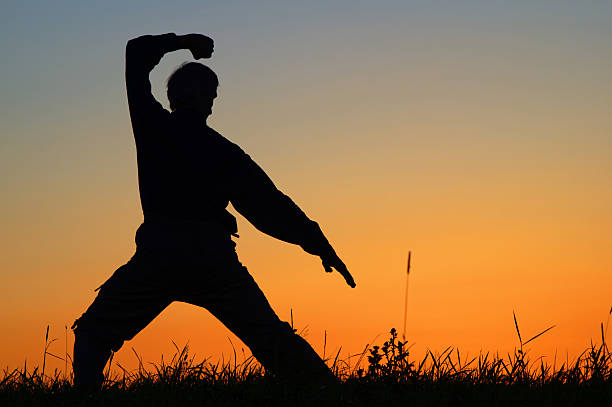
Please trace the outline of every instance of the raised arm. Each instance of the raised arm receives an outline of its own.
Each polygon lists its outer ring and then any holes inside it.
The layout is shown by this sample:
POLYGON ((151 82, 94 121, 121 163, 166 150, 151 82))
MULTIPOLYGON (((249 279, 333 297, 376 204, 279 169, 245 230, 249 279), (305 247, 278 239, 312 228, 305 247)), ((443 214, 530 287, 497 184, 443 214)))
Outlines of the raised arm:
POLYGON ((182 49, 189 49, 195 59, 210 57, 213 51, 213 40, 200 34, 177 35, 171 33, 159 35, 146 35, 129 40, 126 47, 126 83, 129 108, 134 130, 143 122, 150 120, 152 116, 164 110, 160 103, 154 98, 151 92, 151 84, 149 78, 149 74, 166 53, 182 49))
POLYGON ((299 245, 307 252, 320 257, 326 272, 332 272, 332 266, 342 275, 349 286, 355 287, 355 283, 350 273, 325 236, 317 223, 309 219, 303 211, 286 195, 279 191, 262 169, 245 153, 239 150, 239 158, 232 161, 237 164, 233 167, 232 179, 232 195, 230 199, 234 208, 259 230, 280 240, 299 245))

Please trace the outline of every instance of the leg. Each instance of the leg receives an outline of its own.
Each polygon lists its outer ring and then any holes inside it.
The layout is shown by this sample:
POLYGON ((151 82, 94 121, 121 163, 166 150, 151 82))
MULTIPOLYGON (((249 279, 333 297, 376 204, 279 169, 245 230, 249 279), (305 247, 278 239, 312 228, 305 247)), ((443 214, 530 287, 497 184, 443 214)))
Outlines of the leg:
POLYGON ((73 360, 74 386, 87 389, 95 389, 100 387, 104 379, 103 369, 113 351, 118 351, 124 341, 132 338, 155 318, 170 302, 170 297, 163 284, 157 282, 146 263, 136 256, 126 264, 122 266, 102 285, 96 298, 84 314, 73 325, 75 339, 73 360))
POLYGON ((202 289, 189 290, 188 294, 178 300, 205 307, 250 348, 253 354, 266 369, 281 377, 297 380, 312 380, 326 382, 336 382, 337 380, 330 370, 309 344, 295 332, 288 323, 281 321, 272 309, 264 295, 245 267, 240 264, 234 253, 233 259, 218 270, 211 270, 210 279, 202 284, 206 286, 202 289))

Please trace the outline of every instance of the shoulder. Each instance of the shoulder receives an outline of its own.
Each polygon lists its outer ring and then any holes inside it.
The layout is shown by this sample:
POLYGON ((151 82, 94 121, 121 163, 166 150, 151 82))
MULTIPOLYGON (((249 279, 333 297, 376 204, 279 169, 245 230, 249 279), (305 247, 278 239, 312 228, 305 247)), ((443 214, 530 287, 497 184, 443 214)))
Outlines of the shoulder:
POLYGON ((213 142, 216 146, 223 150, 227 154, 232 155, 233 157, 238 159, 242 157, 247 158, 248 156, 240 146, 226 138, 218 132, 210 127, 206 126, 206 130, 209 140, 213 142))

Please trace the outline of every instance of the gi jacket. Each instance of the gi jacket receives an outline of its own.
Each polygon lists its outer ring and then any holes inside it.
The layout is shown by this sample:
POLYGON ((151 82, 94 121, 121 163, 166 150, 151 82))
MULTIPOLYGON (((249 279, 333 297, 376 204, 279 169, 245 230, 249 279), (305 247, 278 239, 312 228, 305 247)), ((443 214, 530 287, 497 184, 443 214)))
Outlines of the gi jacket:
POLYGON ((287 196, 277 189, 265 172, 239 147, 208 126, 203 115, 197 111, 185 110, 168 111, 152 96, 149 74, 165 53, 180 48, 175 34, 166 34, 157 36, 143 36, 129 41, 126 50, 126 83, 129 108, 137 150, 139 189, 145 223, 162 219, 166 221, 196 224, 215 220, 225 225, 226 234, 236 234, 235 219, 225 210, 230 201, 235 209, 259 230, 280 240, 299 245, 306 251, 312 254, 320 255, 333 250, 316 222, 310 220, 300 208, 287 196))

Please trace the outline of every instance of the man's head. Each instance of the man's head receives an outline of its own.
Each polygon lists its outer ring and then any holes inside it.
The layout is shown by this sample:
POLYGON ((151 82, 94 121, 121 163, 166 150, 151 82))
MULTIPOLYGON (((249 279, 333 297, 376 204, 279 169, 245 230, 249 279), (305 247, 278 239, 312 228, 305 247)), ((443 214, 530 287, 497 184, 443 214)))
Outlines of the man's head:
POLYGON ((194 62, 189 62, 181 65, 169 76, 167 83, 167 96, 170 103, 170 107, 172 111, 186 109, 195 110, 207 116, 212 113, 212 108, 213 100, 217 95, 218 79, 216 74, 208 67, 200 63, 194 62))

